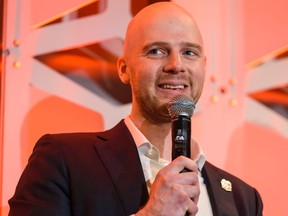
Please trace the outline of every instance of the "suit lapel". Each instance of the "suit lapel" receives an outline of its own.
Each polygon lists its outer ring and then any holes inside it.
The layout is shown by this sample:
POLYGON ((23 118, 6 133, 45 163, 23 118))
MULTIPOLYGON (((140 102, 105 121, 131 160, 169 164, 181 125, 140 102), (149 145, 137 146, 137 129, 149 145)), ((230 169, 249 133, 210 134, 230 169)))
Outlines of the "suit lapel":
MULTIPOLYGON (((216 167, 215 167, 208 162, 206 160, 206 162, 203 168, 202 173, 207 189, 212 207, 213 213, 214 216, 237 216, 239 215, 236 207, 235 202, 233 195, 233 184, 232 187, 232 191, 226 191, 221 185, 221 180, 226 178, 224 177, 226 176, 221 176, 216 167)), ((229 181, 229 179, 225 179, 227 180, 229 181)))
POLYGON ((145 180, 137 150, 136 146, 131 135, 126 126, 123 120, 111 130, 99 133, 98 138, 101 139, 95 146, 98 153, 111 178, 118 193, 121 201, 126 213, 129 214, 135 213, 142 206, 147 202, 148 198, 148 193, 145 180))

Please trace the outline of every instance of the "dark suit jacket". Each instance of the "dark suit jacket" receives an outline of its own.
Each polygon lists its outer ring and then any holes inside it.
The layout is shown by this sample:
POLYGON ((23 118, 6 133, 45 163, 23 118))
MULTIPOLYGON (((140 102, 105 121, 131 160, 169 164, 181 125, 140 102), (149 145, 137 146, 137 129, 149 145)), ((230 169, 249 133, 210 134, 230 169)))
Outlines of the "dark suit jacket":
MULTIPOLYGON (((9 200, 10 210, 9 216, 90 216, 129 215, 136 212, 148 201, 148 193, 137 149, 132 137, 123 120, 111 130, 97 133, 76 133, 52 135, 45 135, 38 141, 17 186, 14 196, 9 200)), ((206 162, 203 170, 203 174, 207 187, 214 215, 221 216, 247 216, 262 215, 262 204, 260 196, 256 190, 237 178, 221 170, 206 162), (231 193, 222 189, 220 181, 224 178, 232 182, 233 188, 231 193)))

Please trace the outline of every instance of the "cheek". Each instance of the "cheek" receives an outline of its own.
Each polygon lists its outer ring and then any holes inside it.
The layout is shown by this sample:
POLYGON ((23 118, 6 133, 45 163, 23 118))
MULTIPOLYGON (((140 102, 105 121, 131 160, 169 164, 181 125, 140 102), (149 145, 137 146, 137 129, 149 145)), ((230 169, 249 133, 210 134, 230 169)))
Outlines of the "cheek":
POLYGON ((148 90, 155 87, 155 82, 156 84, 157 76, 162 72, 159 72, 161 67, 157 61, 153 60, 153 61, 145 59, 136 59, 133 63, 134 69, 131 74, 131 85, 134 85, 135 89, 137 88, 140 89, 140 88, 147 91, 148 90))
POLYGON ((199 66, 196 74, 194 74, 196 78, 199 83, 199 85, 203 85, 205 78, 205 65, 201 64, 199 66))
POLYGON ((205 79, 205 73, 202 73, 200 74, 198 80, 199 78, 199 85, 203 86, 205 79))
POLYGON ((151 77, 146 74, 143 74, 137 78, 138 82, 135 83, 140 91, 142 91, 142 93, 149 92, 151 91, 152 86, 154 86, 154 81, 151 77))
POLYGON ((154 81, 155 75, 155 69, 152 68, 144 65, 143 67, 136 71, 134 71, 132 79, 133 79, 134 84, 140 83, 138 84, 144 86, 147 85, 152 85, 150 84, 154 81))
POLYGON ((145 71, 141 71, 139 70, 131 76, 131 86, 135 91, 139 92, 143 91, 147 91, 147 90, 151 84, 151 78, 145 71))

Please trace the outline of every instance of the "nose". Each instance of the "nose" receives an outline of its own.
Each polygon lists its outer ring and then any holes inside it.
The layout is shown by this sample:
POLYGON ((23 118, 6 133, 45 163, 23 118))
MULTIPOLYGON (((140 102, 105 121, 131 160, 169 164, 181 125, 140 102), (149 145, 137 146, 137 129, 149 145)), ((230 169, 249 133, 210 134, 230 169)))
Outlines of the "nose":
POLYGON ((181 57, 181 55, 177 53, 170 53, 166 60, 163 70, 165 72, 171 73, 175 73, 184 72, 184 69, 181 57))

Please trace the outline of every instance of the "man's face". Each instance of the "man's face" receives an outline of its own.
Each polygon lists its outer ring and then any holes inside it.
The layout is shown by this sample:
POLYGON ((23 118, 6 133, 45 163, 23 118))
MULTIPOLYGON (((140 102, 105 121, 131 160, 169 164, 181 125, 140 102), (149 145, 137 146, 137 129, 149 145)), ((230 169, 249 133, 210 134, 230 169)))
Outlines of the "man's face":
POLYGON ((154 18, 141 20, 134 24, 131 31, 126 40, 130 40, 125 48, 127 69, 126 70, 132 90, 133 98, 132 109, 138 109, 143 116, 150 121, 155 122, 166 122, 170 121, 167 110, 167 104, 173 97, 180 94, 190 96, 196 103, 201 95, 205 73, 205 66, 206 60, 203 51, 202 39, 195 24, 186 16, 171 16, 171 13, 168 17, 164 14, 154 18))

